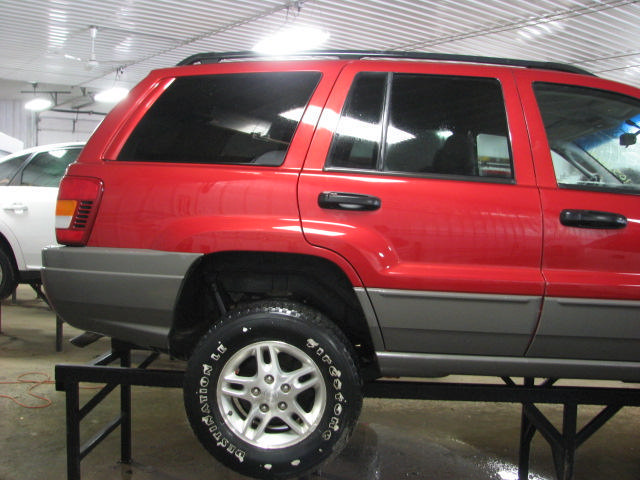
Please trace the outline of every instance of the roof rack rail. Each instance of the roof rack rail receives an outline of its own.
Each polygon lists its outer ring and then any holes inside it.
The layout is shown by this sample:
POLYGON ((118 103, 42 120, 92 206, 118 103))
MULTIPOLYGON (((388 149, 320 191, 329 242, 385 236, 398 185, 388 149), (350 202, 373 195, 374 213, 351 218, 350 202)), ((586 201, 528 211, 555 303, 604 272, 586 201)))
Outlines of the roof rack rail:
POLYGON ((341 59, 389 58, 431 60, 475 63, 545 69, 593 76, 594 74, 584 69, 566 63, 539 61, 493 57, 439 53, 411 52, 405 52, 385 50, 312 50, 285 55, 266 55, 250 51, 198 53, 190 56, 179 62, 177 66, 211 63, 219 63, 225 60, 273 58, 290 57, 294 58, 319 56, 326 57, 335 57, 341 59))

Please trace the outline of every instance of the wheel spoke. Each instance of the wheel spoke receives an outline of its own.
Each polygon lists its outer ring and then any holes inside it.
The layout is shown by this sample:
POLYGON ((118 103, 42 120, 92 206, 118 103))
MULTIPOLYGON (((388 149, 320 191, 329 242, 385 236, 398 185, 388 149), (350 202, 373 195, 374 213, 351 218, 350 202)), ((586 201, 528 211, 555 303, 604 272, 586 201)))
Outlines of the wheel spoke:
POLYGON ((260 416, 260 412, 257 404, 252 404, 251 408, 246 417, 242 426, 242 431, 243 435, 250 436, 251 427, 255 418, 260 416))
POLYGON ((256 347, 254 352, 256 360, 257 366, 257 375, 260 376, 267 374, 267 373, 272 374, 274 370, 274 355, 275 351, 272 345, 261 345, 256 347), (268 351, 270 358, 270 362, 265 362, 265 355, 268 351))
POLYGON ((312 422, 310 421, 309 414, 303 410, 297 402, 293 402, 293 410, 286 419, 282 419, 287 423, 287 425, 300 435, 306 433, 310 426, 312 422), (298 419, 302 420, 302 424, 299 423, 298 419))
POLYGON ((228 383, 233 384, 237 384, 245 386, 251 385, 255 382, 256 378, 255 376, 247 377, 249 376, 240 376, 236 374, 233 370, 232 372, 223 376, 223 380, 228 383))
POLYGON ((301 368, 290 373, 289 378, 290 379, 288 383, 292 384, 294 390, 299 393, 311 388, 318 383, 319 379, 315 368, 309 365, 305 365, 301 367, 301 368), (311 375, 303 383, 301 380, 303 377, 311 375))
POLYGON ((228 396, 237 398, 249 401, 251 401, 251 396, 247 389, 243 386, 241 390, 232 388, 231 385, 226 384, 221 387, 222 393, 228 396))
POLYGON ((243 426, 242 432, 245 437, 251 440, 257 441, 265 432, 267 427, 273 416, 270 412, 266 413, 262 413, 257 405, 253 405, 248 415, 243 426), (255 419, 259 421, 259 422, 256 428, 252 428, 255 419))

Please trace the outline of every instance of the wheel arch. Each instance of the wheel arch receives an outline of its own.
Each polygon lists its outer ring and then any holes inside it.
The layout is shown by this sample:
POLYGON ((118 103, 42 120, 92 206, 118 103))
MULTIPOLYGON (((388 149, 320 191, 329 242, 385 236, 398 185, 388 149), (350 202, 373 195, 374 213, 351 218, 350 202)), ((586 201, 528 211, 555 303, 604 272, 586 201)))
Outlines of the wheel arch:
POLYGON ((11 261, 17 275, 19 271, 16 255, 13 248, 11 244, 4 234, 0 232, 0 247, 9 257, 11 261))
POLYGON ((178 358, 189 358, 195 346, 202 337, 226 312, 248 302, 263 299, 284 299, 298 302, 319 310, 340 328, 354 347, 364 376, 376 377, 379 373, 373 343, 364 311, 352 284, 343 270, 334 263, 326 259, 311 255, 273 252, 219 252, 203 256, 188 272, 177 300, 174 318, 169 337, 170 352, 178 358))

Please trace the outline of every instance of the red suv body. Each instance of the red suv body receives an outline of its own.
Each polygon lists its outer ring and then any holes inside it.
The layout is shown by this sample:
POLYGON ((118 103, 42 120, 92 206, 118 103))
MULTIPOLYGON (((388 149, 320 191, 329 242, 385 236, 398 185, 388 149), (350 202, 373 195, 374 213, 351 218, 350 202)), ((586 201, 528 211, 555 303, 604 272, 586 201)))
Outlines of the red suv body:
MULTIPOLYGON (((50 301, 64 320, 76 326, 185 358, 196 358, 209 337, 208 358, 216 358, 215 344, 228 348, 223 325, 251 323, 255 304, 264 315, 306 318, 314 312, 327 320, 318 329, 336 330, 354 362, 353 385, 361 377, 466 374, 622 379, 640 380, 640 147, 635 141, 640 128, 640 90, 556 65, 483 59, 472 62, 433 61, 423 58, 357 58, 347 55, 343 58, 284 61, 209 61, 152 72, 102 123, 60 185, 57 240, 66 246, 45 250, 43 279, 50 301)), ((311 440, 304 435, 299 443, 254 444, 257 449, 292 448, 311 440)), ((308 344, 297 347, 313 359, 318 340, 307 335, 308 344)), ((241 466, 236 455, 222 452, 220 458, 241 466)), ((235 443, 252 445, 252 439, 239 434, 235 443)), ((288 336, 275 326, 273 342, 288 336)), ((192 359, 195 372, 210 365, 192 359)), ((198 415, 191 423, 208 425, 198 415)))

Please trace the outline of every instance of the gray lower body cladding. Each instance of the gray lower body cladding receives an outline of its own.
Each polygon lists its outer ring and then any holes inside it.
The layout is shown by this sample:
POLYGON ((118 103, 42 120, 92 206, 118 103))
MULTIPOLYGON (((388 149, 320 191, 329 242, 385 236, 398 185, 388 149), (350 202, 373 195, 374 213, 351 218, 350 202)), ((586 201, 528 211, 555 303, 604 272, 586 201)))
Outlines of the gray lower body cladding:
POLYGON ((201 255, 195 254, 130 249, 87 247, 52 247, 43 250, 43 266, 42 277, 46 293, 56 312, 64 321, 80 329, 96 332, 138 345, 166 350, 176 302, 182 283, 190 267, 201 255))
MULTIPOLYGON (((640 332, 637 321, 640 302, 605 301, 584 299, 543 299, 539 297, 473 294, 356 288, 356 292, 366 317, 382 375, 425 377, 452 374, 528 376, 544 376, 633 380, 640 379, 640 332)), ((46 292, 56 312, 68 323, 83 330, 93 331, 144 347, 169 350, 169 336, 182 287, 190 269, 201 258, 200 254, 130 249, 86 247, 51 247, 43 251, 43 279, 46 292)))

